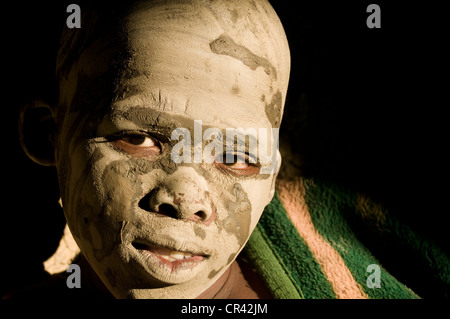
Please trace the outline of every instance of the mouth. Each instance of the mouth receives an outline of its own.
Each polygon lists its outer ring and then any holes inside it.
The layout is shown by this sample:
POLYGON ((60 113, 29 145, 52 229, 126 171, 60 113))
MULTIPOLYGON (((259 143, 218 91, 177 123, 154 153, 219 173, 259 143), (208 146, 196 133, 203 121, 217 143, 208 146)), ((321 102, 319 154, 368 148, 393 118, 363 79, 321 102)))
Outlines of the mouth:
POLYGON ((132 246, 142 254, 147 257, 154 260, 155 258, 159 261, 161 265, 167 268, 170 273, 174 273, 185 270, 191 270, 197 266, 203 261, 209 257, 209 255, 198 252, 188 251, 182 251, 171 249, 167 247, 158 246, 154 245, 149 245, 144 243, 138 242, 133 242, 132 246))

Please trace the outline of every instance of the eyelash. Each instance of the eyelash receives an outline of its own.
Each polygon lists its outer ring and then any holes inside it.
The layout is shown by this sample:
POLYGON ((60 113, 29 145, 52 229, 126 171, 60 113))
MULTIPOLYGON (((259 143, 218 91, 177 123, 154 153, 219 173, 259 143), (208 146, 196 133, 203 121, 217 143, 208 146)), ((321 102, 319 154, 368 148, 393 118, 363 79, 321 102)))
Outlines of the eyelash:
POLYGON ((145 158, 156 159, 156 157, 162 153, 163 149, 162 143, 160 143, 158 139, 146 132, 140 131, 123 131, 111 135, 107 137, 108 142, 110 142, 114 148, 138 158, 145 158), (144 146, 138 145, 144 143, 146 138, 151 139, 154 145, 148 146, 144 146), (145 139, 140 143, 133 143, 129 141, 134 138, 145 139))
POLYGON ((128 131, 120 131, 116 133, 114 133, 106 137, 107 140, 110 141, 114 141, 118 139, 125 138, 123 137, 135 136, 139 135, 140 136, 153 137, 147 132, 138 130, 134 131, 130 131, 132 130, 128 131))
MULTIPOLYGON (((256 175, 260 170, 261 165, 258 163, 250 163, 250 155, 248 154, 232 152, 234 159, 239 157, 244 159, 244 161, 239 162, 235 160, 233 163, 226 163, 226 157, 227 153, 223 153, 217 156, 216 155, 216 159, 222 157, 220 162, 214 161, 214 164, 222 171, 229 174, 236 176, 244 176, 246 177, 256 175), (237 164, 244 164, 249 165, 245 168, 240 168, 232 167, 237 164)), ((254 159, 253 155, 251 159, 254 159)))

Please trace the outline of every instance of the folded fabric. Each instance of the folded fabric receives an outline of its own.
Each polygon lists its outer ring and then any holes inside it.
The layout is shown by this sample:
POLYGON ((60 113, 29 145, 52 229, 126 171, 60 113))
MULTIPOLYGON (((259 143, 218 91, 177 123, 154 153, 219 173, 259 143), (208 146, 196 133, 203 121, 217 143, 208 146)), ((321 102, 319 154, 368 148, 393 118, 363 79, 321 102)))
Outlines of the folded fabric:
POLYGON ((363 298, 418 298, 420 297, 386 269, 373 253, 397 249, 408 252, 408 256, 414 256, 414 260, 422 259, 432 277, 443 297, 448 297, 450 280, 450 258, 433 243, 422 238, 406 225, 366 198, 345 190, 335 185, 308 179, 297 178, 291 181, 279 181, 274 198, 266 208, 258 224, 245 247, 244 252, 275 298, 311 298, 315 299, 342 298, 358 299, 363 298))

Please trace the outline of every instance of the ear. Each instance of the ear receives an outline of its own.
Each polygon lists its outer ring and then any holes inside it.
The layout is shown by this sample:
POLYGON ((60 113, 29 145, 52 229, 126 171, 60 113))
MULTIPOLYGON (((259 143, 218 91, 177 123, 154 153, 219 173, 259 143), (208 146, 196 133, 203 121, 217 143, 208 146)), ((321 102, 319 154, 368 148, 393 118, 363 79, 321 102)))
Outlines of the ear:
POLYGON ((24 151, 30 159, 39 164, 45 166, 55 166, 55 155, 54 140, 56 124, 54 120, 53 111, 49 104, 41 101, 35 101, 22 107, 19 113, 19 123, 18 123, 20 143, 24 151))

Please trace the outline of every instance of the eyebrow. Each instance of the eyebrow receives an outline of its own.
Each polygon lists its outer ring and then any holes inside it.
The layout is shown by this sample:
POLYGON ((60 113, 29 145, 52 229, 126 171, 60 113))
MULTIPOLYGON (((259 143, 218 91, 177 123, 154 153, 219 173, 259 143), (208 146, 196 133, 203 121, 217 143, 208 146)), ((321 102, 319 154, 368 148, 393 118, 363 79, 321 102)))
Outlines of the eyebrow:
POLYGON ((244 145, 245 150, 249 151, 254 152, 254 150, 250 150, 250 146, 254 146, 257 149, 259 142, 257 135, 254 135, 251 131, 251 129, 249 133, 249 129, 245 130, 241 129, 243 130, 230 128, 226 129, 225 128, 225 133, 226 139, 225 137, 224 142, 226 145, 229 140, 233 139, 232 143, 236 146, 237 145, 244 145), (234 130, 234 133, 229 136, 228 131, 229 133, 229 129, 230 129, 234 130), (239 134, 234 134, 237 132, 239 134))
POLYGON ((138 106, 134 106, 122 111, 116 111, 111 114, 111 117, 115 118, 118 117, 129 121, 143 128, 150 128, 155 129, 159 127, 163 127, 172 130, 178 127, 183 127, 182 123, 186 121, 182 116, 175 114, 168 114, 168 113, 146 107, 138 106))

